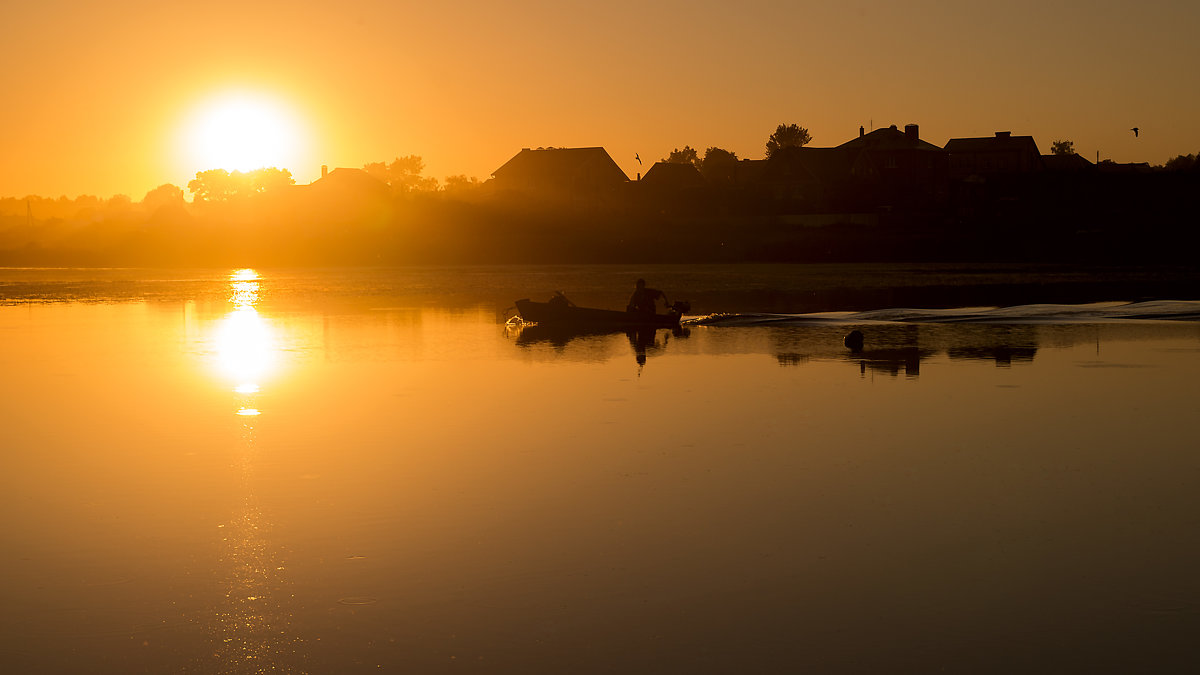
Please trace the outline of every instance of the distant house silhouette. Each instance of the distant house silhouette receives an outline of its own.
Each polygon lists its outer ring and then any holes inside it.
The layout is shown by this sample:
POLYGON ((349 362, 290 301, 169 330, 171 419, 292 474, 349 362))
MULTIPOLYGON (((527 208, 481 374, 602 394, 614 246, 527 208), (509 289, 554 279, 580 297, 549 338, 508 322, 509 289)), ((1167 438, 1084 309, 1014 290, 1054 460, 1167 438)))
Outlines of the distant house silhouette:
POLYGON ((347 197, 387 197, 390 192, 389 186, 361 169, 347 168, 337 168, 328 172, 323 171, 321 178, 308 185, 313 191, 326 195, 343 195, 347 197))
POLYGON ((323 167, 321 178, 307 185, 295 187, 301 194, 295 203, 299 211, 296 215, 299 220, 323 223, 381 223, 390 216, 392 197, 389 186, 361 169, 349 168, 338 168, 326 172, 323 167))
POLYGON ((850 173, 855 182, 875 186, 874 193, 878 207, 906 206, 923 208, 941 202, 946 196, 949 173, 948 156, 944 149, 920 139, 919 124, 907 124, 902 132, 894 125, 867 133, 860 127, 859 136, 834 148, 844 153, 850 162, 850 173))
MULTIPOLYGON (((758 178, 774 198, 803 201, 806 209, 828 209, 848 186, 855 154, 834 148, 791 147, 778 150, 767 160, 761 160, 761 168, 757 171, 758 178)), ((745 167, 753 172, 754 167, 745 167)))
POLYGON ((658 161, 650 168, 640 182, 643 187, 664 190, 679 190, 705 187, 706 180, 698 169, 692 163, 681 163, 658 161))
POLYGON ((1042 162, 1045 169, 1052 172, 1074 172, 1093 171, 1096 169, 1096 165, 1082 156, 1076 153, 1071 153, 1067 154, 1060 154, 1042 155, 1042 162))
POLYGON ((945 150, 919 138, 919 125, 909 123, 902 132, 894 125, 866 133, 860 128, 860 136, 835 147, 841 151, 853 155, 851 173, 857 177, 864 178, 900 179, 907 181, 914 179, 926 180, 943 177, 947 166, 945 150))
POLYGON ((602 147, 587 147, 583 148, 553 148, 523 149, 515 156, 493 172, 490 188, 494 191, 512 191, 534 196, 562 198, 583 197, 593 197, 617 188, 629 181, 628 177, 602 147))
POLYGON ((1009 131, 997 131, 993 137, 964 138, 950 139, 944 147, 949 154, 951 177, 958 179, 996 175, 1028 173, 1039 171, 1044 168, 1043 158, 1032 136, 1013 136, 1009 131))
POLYGON ((880 207, 903 206, 924 207, 945 197, 948 172, 947 155, 943 149, 920 139, 918 125, 913 124, 900 131, 895 125, 868 133, 861 129, 858 137, 834 147, 794 147, 779 149, 767 160, 743 160, 737 164, 735 182, 741 188, 755 192, 776 202, 776 207, 792 213, 836 212, 845 213, 871 211, 880 207))

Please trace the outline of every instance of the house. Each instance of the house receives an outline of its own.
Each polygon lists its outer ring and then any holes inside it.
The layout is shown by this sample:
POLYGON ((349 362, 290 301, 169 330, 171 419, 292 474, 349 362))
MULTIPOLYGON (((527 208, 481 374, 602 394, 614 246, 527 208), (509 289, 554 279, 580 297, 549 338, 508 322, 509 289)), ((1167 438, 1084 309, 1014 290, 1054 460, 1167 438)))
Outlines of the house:
POLYGON ((629 181, 628 177, 602 147, 552 148, 524 149, 492 173, 490 189, 499 192, 518 192, 533 196, 562 198, 579 197, 595 197, 618 188, 629 181))
POLYGON ((861 126, 857 137, 834 148, 843 154, 843 161, 848 163, 851 182, 869 191, 879 207, 900 206, 924 208, 940 202, 946 197, 949 172, 948 154, 942 148, 920 139, 918 124, 907 124, 902 132, 894 125, 867 133, 861 126))
POLYGON ((944 147, 949 156, 951 177, 957 179, 977 178, 997 175, 1030 173, 1040 171, 1044 168, 1043 158, 1032 136, 1014 136, 1008 131, 997 131, 993 137, 965 138, 950 139, 944 147))
POLYGON ((295 186, 295 197, 293 207, 297 210, 295 217, 298 221, 329 224, 334 223, 380 224, 388 220, 392 211, 391 189, 387 185, 361 169, 351 168, 336 168, 331 171, 323 166, 321 178, 307 185, 295 186))
POLYGON ((1096 165, 1080 155, 1073 153, 1061 154, 1042 155, 1042 161, 1043 165, 1046 170, 1051 172, 1066 173, 1074 173, 1088 171, 1092 171, 1096 169, 1096 165))
POLYGON ((762 160, 761 180, 776 198, 803 200, 810 207, 828 208, 837 195, 843 192, 850 178, 854 154, 835 148, 794 147, 777 150, 768 160, 762 160))
POLYGON ((937 146, 919 139, 919 124, 907 124, 903 132, 894 125, 867 133, 860 127, 859 136, 836 147, 851 158, 850 173, 858 179, 912 182, 926 182, 944 177, 948 165, 945 151, 937 146))
POLYGON ((662 161, 657 161, 639 182, 640 185, 649 188, 661 190, 681 190, 706 187, 706 180, 696 166, 690 163, 677 163, 662 161))

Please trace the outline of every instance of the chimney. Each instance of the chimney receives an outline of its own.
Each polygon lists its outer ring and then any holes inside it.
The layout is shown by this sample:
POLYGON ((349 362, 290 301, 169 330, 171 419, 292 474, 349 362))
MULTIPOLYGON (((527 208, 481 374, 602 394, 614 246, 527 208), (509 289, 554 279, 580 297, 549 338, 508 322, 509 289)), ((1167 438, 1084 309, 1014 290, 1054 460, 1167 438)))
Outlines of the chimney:
POLYGON ((328 174, 328 166, 326 165, 322 165, 321 168, 321 178, 325 178, 328 174))
POLYGON ((1011 131, 995 131, 995 137, 1002 139, 1007 139, 1011 137, 1011 131))
POLYGON ((859 136, 860 138, 864 136, 865 132, 864 127, 860 125, 859 132, 859 136))
POLYGON ((919 139, 919 125, 915 124, 906 124, 904 131, 906 136, 910 139, 915 141, 919 139))

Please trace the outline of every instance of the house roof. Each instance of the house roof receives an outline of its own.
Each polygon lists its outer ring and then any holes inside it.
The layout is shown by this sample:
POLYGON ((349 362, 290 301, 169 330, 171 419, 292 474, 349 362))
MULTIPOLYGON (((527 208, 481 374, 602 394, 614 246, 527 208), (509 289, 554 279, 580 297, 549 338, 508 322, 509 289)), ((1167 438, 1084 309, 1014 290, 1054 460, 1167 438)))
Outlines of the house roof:
POLYGON ((1075 153, 1068 154, 1059 154, 1043 155, 1042 160, 1046 168, 1053 171, 1067 171, 1091 169, 1096 166, 1085 158, 1075 153))
POLYGON ((585 147, 581 148, 552 148, 524 149, 491 174, 498 182, 511 181, 540 183, 549 185, 566 183, 585 176, 605 182, 625 182, 629 179, 602 147, 585 147))
POLYGON ((1020 151, 1040 155, 1036 142, 1032 136, 1013 136, 1005 132, 997 132, 996 136, 986 137, 950 139, 945 146, 946 151, 952 153, 983 153, 1020 151))
POLYGON ((905 133, 894 126, 878 129, 848 141, 836 147, 843 150, 852 149, 861 149, 871 151, 882 151, 915 150, 943 152, 942 148, 905 133))
POLYGON ((641 181, 644 184, 652 186, 677 187, 694 187, 704 185, 706 181, 701 173, 693 164, 658 161, 649 169, 641 181))
POLYGON ((361 169, 351 168, 335 168, 326 175, 310 184, 309 187, 324 192, 349 192, 382 195, 386 196, 389 192, 389 186, 361 169))

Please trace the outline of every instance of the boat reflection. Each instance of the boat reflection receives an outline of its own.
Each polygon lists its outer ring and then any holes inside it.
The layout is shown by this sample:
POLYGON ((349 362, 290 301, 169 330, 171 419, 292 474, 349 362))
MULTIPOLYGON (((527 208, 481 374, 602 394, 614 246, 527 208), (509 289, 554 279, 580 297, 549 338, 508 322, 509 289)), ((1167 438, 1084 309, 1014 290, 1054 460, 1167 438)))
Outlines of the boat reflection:
POLYGON ((564 354, 569 346, 581 359, 599 361, 613 357, 618 351, 615 347, 620 336, 625 337, 639 367, 644 366, 648 358, 664 352, 672 338, 683 339, 691 335, 687 327, 661 328, 646 327, 630 328, 602 328, 547 326, 525 324, 512 327, 509 332, 514 335, 518 346, 526 348, 550 345, 558 355, 564 354))

